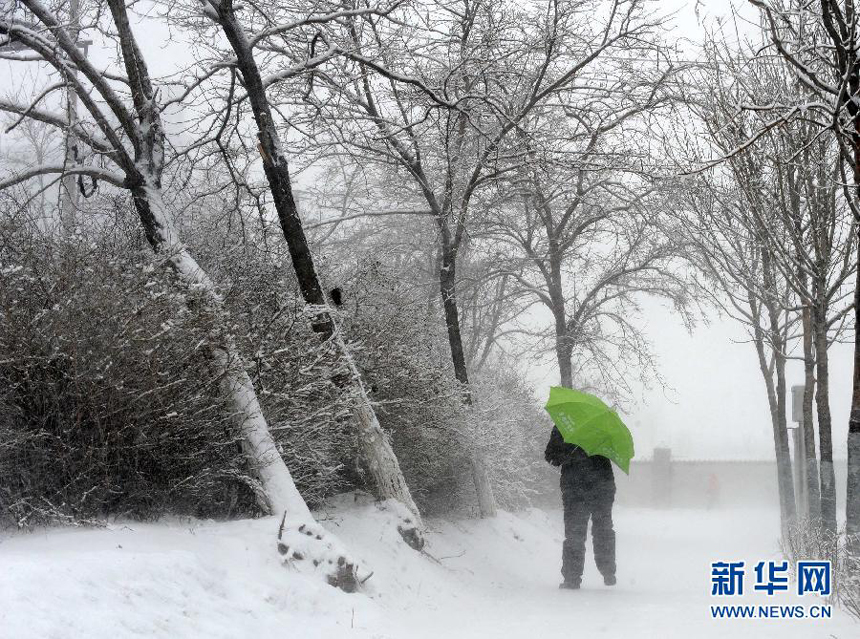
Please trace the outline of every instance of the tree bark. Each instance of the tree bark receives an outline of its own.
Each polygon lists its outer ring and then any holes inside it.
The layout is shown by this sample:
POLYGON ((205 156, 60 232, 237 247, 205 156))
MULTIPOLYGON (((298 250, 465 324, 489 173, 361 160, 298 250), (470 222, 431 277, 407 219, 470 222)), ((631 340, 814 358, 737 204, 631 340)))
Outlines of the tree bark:
MULTIPOLYGON (((245 370, 244 362, 230 337, 215 337, 208 347, 211 361, 215 371, 222 380, 222 389, 237 416, 245 450, 266 496, 257 495, 261 506, 272 515, 286 512, 291 521, 312 521, 312 516, 274 442, 263 414, 252 382, 245 370)), ((223 301, 209 278, 178 238, 166 213, 158 186, 141 183, 132 189, 133 201, 150 244, 155 252, 168 258, 168 263, 186 288, 202 295, 207 303, 218 312, 223 313, 223 301)))
MULTIPOLYGON (((126 166, 126 182, 148 241, 155 252, 164 256, 186 289, 200 295, 218 314, 224 314, 223 301, 212 282, 181 241, 164 206, 161 188, 161 177, 164 166, 164 135, 157 103, 147 68, 131 28, 125 3, 121 0, 109 0, 108 4, 119 35, 119 43, 138 122, 123 122, 124 127, 132 134, 135 151, 134 165, 126 166)), ((312 516, 274 442, 240 354, 229 336, 213 335, 209 349, 210 359, 217 374, 221 377, 222 387, 237 416, 245 450, 266 495, 257 495, 262 507, 272 513, 284 512, 292 520, 312 521, 312 516)))
MULTIPOLYGON (((460 325, 456 289, 456 273, 457 251, 452 242, 445 221, 439 221, 441 240, 439 270, 439 283, 450 350, 455 377, 460 384, 463 403, 468 412, 474 407, 460 325)), ((477 444, 467 437, 467 456, 474 485, 480 514, 482 518, 494 517, 497 513, 497 504, 486 467, 477 448, 477 444)))
POLYGON ((837 531, 835 480, 832 452, 832 423, 829 400, 829 379, 828 344, 826 319, 821 308, 815 306, 812 315, 816 361, 817 382, 815 396, 819 429, 821 506, 822 526, 835 535, 837 531))
POLYGON ((549 273, 545 273, 548 294, 554 319, 555 341, 555 347, 561 385, 567 388, 573 388, 572 369, 572 353, 573 347, 567 322, 566 303, 562 286, 561 261, 557 246, 557 242, 548 227, 547 231, 550 239, 549 273))
POLYGON ((764 331, 758 323, 762 308, 750 293, 750 306, 754 320, 754 342, 758 357, 759 365, 767 391, 774 441, 781 520, 781 529, 784 537, 795 520, 796 514, 785 413, 786 406, 785 393, 785 366, 784 347, 779 338, 778 315, 773 314, 778 312, 772 304, 767 309, 771 335, 769 340, 775 359, 775 368, 777 372, 777 381, 775 385, 766 360, 764 331))
MULTIPOLYGON (((79 204, 79 195, 76 175, 65 175, 61 181, 60 198, 60 214, 62 231, 67 237, 75 233, 77 212, 79 204)), ((70 85, 67 90, 67 98, 66 111, 68 123, 65 133, 65 156, 64 161, 66 166, 72 166, 79 163, 78 152, 78 144, 74 132, 74 128, 78 121, 78 97, 74 88, 70 85)), ((77 47, 80 31, 80 5, 79 0, 69 0, 69 23, 67 28, 69 35, 73 42, 77 47)), ((73 76, 77 75, 77 71, 72 71, 73 76)))
MULTIPOLYGON (((858 268, 855 277, 854 306, 855 335, 854 346, 854 363, 851 406, 847 446, 848 460, 846 507, 846 532, 848 536, 848 553, 855 558, 860 558, 860 268, 858 268)), ((860 266, 860 232, 858 232, 857 244, 858 266, 860 266)))
POLYGON ((784 408, 785 404, 784 393, 781 401, 771 379, 765 363, 763 344, 756 339, 756 347, 759 357, 760 368, 765 380, 767 388, 774 441, 781 520, 781 526, 784 535, 793 522, 795 513, 794 504, 794 493, 792 479, 790 458, 787 441, 787 435, 784 439, 780 435, 781 428, 779 416, 780 404, 784 408))
POLYGON ((374 480, 377 498, 394 499, 405 505, 421 525, 420 514, 404 478, 396 456, 377 418, 361 381, 360 374, 342 337, 338 332, 318 277, 292 191, 287 159, 283 152, 262 78, 249 41, 234 12, 232 0, 222 0, 218 9, 219 22, 234 52, 258 129, 259 148, 266 176, 302 296, 309 308, 312 327, 322 338, 332 340, 348 364, 350 371, 352 410, 358 433, 358 442, 363 460, 374 480))
POLYGON ((815 377, 814 373, 815 363, 811 316, 811 310, 806 306, 802 312, 803 341, 804 357, 804 391, 802 412, 804 441, 806 454, 805 465, 805 471, 808 494, 808 503, 809 511, 801 514, 806 516, 811 524, 815 526, 821 525, 821 496, 819 482, 819 469, 816 451, 813 409, 815 377))
POLYGON ((563 331, 560 335, 557 331, 556 336, 556 353, 559 370, 560 384, 567 388, 573 388, 572 371, 572 350, 568 342, 568 336, 563 331))
MULTIPOLYGON (((765 291, 768 296, 763 304, 768 318, 770 347, 773 355, 776 380, 775 394, 771 406, 772 420, 780 495, 783 531, 795 524, 797 515, 787 429, 786 374, 786 339, 781 330, 780 323, 780 310, 776 303, 776 284, 772 252, 764 247, 761 253, 762 260, 761 264, 765 291)), ((760 362, 764 364, 763 351, 760 355, 760 362)), ((762 366, 762 374, 767 375, 766 369, 762 366)), ((767 379, 772 381, 768 374, 767 379)))
POLYGON ((489 482, 489 476, 487 471, 480 456, 473 454, 469 460, 471 472, 476 489, 479 509, 481 516, 485 518, 495 516, 497 511, 497 506, 492 488, 489 482))
MULTIPOLYGON (((460 325, 456 291, 456 251, 450 246, 450 242, 443 242, 442 251, 442 258, 439 273, 440 294, 442 298, 444 315, 455 377, 463 386, 463 394, 470 395, 468 371, 465 356, 460 325)), ((469 397, 467 403, 471 402, 469 397)))
MULTIPOLYGON (((860 108, 851 96, 855 95, 860 79, 856 66, 857 55, 856 48, 852 48, 850 59, 850 77, 853 92, 844 99, 854 127, 850 132, 851 159, 854 187, 855 204, 851 207, 854 221, 858 226, 855 247, 857 258, 855 262, 855 287, 853 299, 855 341, 854 346, 854 365, 852 385, 852 395, 847 442, 846 534, 848 535, 847 552, 855 561, 860 561, 860 223, 860 216, 857 209, 860 204, 860 108)), ((829 7, 825 10, 832 14, 834 7, 829 7)), ((822 7, 823 14, 826 7, 822 7)))
POLYGON ((776 405, 775 436, 777 463, 780 483, 783 487, 783 494, 785 518, 787 523, 792 524, 796 521, 796 504, 792 476, 792 470, 788 439, 786 409, 787 411, 787 389, 785 372, 786 366, 786 360, 782 353, 777 353, 775 365, 777 378, 776 393, 776 405))

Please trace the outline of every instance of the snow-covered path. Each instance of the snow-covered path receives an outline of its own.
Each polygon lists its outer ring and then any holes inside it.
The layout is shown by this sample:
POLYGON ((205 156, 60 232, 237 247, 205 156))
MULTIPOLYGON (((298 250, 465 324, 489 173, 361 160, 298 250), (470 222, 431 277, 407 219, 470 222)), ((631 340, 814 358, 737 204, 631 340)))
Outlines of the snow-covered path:
POLYGON ((503 517, 491 524, 471 522, 457 534, 448 529, 430 537, 434 552, 442 556, 463 555, 444 560, 464 587, 438 594, 438 601, 402 608, 413 622, 411 637, 509 637, 513 639, 591 637, 703 639, 707 637, 779 637, 783 638, 856 637, 860 627, 836 609, 832 620, 736 620, 712 620, 709 612, 712 604, 810 605, 823 602, 813 597, 751 595, 719 601, 710 596, 710 561, 745 559, 750 572, 757 561, 781 558, 774 534, 777 525, 776 514, 747 511, 677 511, 621 510, 617 512, 619 583, 615 588, 604 587, 589 554, 582 591, 558 591, 562 527, 560 513, 533 513, 526 519, 503 517), (475 535, 473 526, 485 528, 475 535))
MULTIPOLYGON (((0 538, 0 637, 14 639, 150 637, 207 639, 276 636, 319 638, 424 639, 490 637, 504 639, 619 637, 704 639, 710 637, 848 638, 858 636, 860 626, 836 609, 831 620, 711 620, 710 561, 746 559, 747 564, 778 557, 773 514, 750 511, 682 511, 618 510, 619 585, 606 589, 589 559, 582 591, 558 591, 561 532, 560 513, 536 511, 521 516, 502 513, 493 521, 430 521, 429 551, 439 564, 408 549, 389 524, 389 514, 373 505, 356 506, 343 499, 322 516, 326 525, 375 571, 364 595, 347 595, 323 585, 313 576, 289 571, 272 560, 275 523, 272 519, 226 523, 198 522, 114 525, 108 530, 56 530, 0 538)), ((802 602, 792 595, 748 595, 725 603, 789 605, 802 602)), ((803 604, 821 603, 807 596, 803 604)))

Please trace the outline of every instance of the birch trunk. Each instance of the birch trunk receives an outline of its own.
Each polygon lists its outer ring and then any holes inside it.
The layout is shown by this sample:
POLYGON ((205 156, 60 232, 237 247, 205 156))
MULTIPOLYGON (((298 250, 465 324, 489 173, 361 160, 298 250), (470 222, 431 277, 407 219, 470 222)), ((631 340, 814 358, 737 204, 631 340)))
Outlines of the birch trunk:
MULTIPOLYGON (((164 167, 164 135, 158 106, 146 63, 132 31, 125 3, 121 0, 107 0, 119 37, 119 43, 138 122, 125 121, 125 128, 132 133, 135 151, 134 164, 126 167, 126 182, 148 241, 155 252, 163 256, 186 288, 198 294, 219 314, 223 314, 223 302, 212 282, 181 241, 165 208, 161 188, 161 177, 164 167)), ((237 416, 246 451, 266 497, 258 496, 263 508, 273 513, 285 512, 293 520, 314 521, 278 451, 260 407, 253 385, 245 370, 244 363, 231 338, 214 335, 209 346, 212 365, 222 380, 223 388, 237 416)))
MULTIPOLYGON (((245 450, 266 495, 260 499, 260 505, 271 514, 287 513, 291 521, 313 521, 312 516, 274 442, 263 414, 252 382, 246 372, 243 360, 232 340, 228 338, 218 338, 209 348, 211 361, 216 373, 222 380, 222 388, 237 416, 245 450)), ((219 312, 223 309, 223 302, 210 279, 179 239, 165 210, 159 188, 150 186, 140 186, 132 190, 135 205, 149 241, 155 252, 166 257, 170 266, 176 273, 186 289, 202 295, 208 304, 219 312)))
POLYGON ((479 507, 482 517, 491 517, 496 515, 497 511, 497 507, 487 471, 480 456, 474 454, 470 456, 470 467, 474 484, 475 484, 479 507))
POLYGON ((343 353, 348 365, 352 382, 350 390, 352 397, 352 413, 357 426, 363 463, 372 477, 380 499, 395 499, 404 505, 416 518, 417 525, 421 525, 420 512, 412 497, 397 459, 371 405, 357 367, 348 352, 347 347, 339 333, 335 333, 334 337, 337 347, 343 353))

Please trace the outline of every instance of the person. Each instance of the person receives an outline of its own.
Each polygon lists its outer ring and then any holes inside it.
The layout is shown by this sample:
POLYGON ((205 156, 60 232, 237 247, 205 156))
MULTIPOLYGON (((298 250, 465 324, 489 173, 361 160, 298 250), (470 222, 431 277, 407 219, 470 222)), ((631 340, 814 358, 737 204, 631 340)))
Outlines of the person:
POLYGON ((564 442, 559 430, 554 426, 545 453, 545 458, 550 464, 561 467, 560 484, 563 504, 565 537, 562 550, 562 575, 564 580, 559 587, 565 589, 580 589, 585 559, 585 545, 589 517, 592 522, 592 539, 595 561, 607 587, 616 584, 615 535, 612 518, 612 510, 615 493, 615 482, 610 460, 600 455, 590 456, 578 446, 564 442))
POLYGON ((710 510, 718 506, 720 499, 720 485, 719 480, 716 474, 712 472, 709 474, 706 491, 707 499, 707 509, 710 510))

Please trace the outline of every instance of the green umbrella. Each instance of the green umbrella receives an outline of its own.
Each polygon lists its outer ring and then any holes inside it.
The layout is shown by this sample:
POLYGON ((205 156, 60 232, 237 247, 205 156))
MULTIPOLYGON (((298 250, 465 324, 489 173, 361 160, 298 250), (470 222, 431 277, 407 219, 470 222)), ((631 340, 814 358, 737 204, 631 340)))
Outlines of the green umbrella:
POLYGON ((634 446, 631 433, 616 413, 602 401, 593 395, 563 387, 552 387, 545 408, 560 432, 565 442, 579 446, 589 455, 600 455, 608 458, 629 475, 629 463, 634 454, 634 446))

